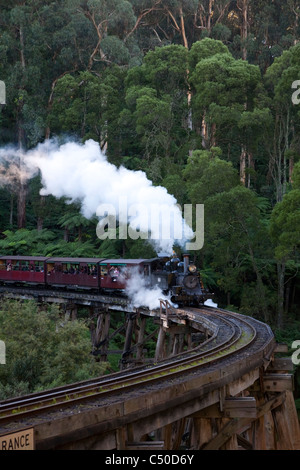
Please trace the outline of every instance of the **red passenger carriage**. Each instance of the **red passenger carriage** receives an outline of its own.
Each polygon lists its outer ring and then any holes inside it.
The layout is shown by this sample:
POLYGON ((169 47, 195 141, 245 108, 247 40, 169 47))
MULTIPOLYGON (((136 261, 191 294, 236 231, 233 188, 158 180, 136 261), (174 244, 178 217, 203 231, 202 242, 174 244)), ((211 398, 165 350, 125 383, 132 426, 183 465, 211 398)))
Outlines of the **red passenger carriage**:
POLYGON ((39 284, 45 284, 45 265, 46 257, 32 256, 14 256, 8 255, 0 257, 0 281, 4 281, 7 283, 16 283, 39 284))
POLYGON ((144 265, 149 262, 149 260, 135 259, 128 260, 124 259, 104 259, 99 263, 100 271, 100 285, 101 289, 107 290, 116 289, 120 290, 124 290, 126 286, 126 282, 130 276, 131 276, 135 273, 138 275, 144 275, 144 265))
POLYGON ((59 287, 67 287, 74 288, 74 287, 90 289, 99 289, 99 267, 98 263, 103 259, 95 258, 57 258, 53 257, 46 260, 46 269, 47 271, 46 282, 48 286, 59 287))

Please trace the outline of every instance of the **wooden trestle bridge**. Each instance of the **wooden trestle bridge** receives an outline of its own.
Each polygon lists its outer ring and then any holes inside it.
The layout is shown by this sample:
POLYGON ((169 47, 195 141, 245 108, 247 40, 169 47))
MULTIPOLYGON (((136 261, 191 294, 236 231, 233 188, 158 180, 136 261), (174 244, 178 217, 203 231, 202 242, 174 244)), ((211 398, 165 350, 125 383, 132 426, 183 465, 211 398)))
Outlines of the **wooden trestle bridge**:
POLYGON ((0 287, 0 295, 18 299, 36 299, 39 303, 54 302, 61 304, 67 318, 75 318, 77 310, 82 305, 90 309, 91 331, 93 350, 104 362, 110 352, 110 339, 119 332, 124 331, 124 345, 121 353, 120 372, 60 388, 0 402, 0 449, 7 449, 22 442, 35 449, 158 450, 258 449, 267 450, 300 450, 300 432, 293 394, 293 365, 290 358, 281 357, 286 350, 284 345, 277 344, 269 326, 252 318, 215 308, 196 308, 172 309, 167 301, 161 301, 160 309, 132 308, 127 299, 123 298, 66 292, 54 292, 0 287), (111 317, 116 311, 123 315, 123 324, 111 333, 111 317), (156 341, 154 357, 148 357, 145 345, 151 339, 156 341), (152 331, 148 332, 148 323, 151 319, 152 331))

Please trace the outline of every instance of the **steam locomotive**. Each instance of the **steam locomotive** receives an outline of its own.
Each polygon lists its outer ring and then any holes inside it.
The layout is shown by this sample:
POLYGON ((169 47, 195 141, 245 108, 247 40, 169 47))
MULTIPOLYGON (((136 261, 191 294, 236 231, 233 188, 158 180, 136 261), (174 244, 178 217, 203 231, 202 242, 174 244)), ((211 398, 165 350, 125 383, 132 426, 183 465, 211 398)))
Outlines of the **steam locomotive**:
POLYGON ((195 265, 190 263, 188 255, 184 255, 182 262, 175 254, 172 258, 161 257, 150 259, 113 259, 91 258, 70 258, 27 256, 7 256, 0 256, 0 284, 5 285, 18 285, 35 286, 39 288, 76 290, 96 292, 101 294, 105 293, 125 295, 129 283, 141 281, 146 288, 160 287, 162 293, 169 296, 171 301, 181 306, 188 305, 202 305, 211 295, 204 288, 197 269, 195 265))

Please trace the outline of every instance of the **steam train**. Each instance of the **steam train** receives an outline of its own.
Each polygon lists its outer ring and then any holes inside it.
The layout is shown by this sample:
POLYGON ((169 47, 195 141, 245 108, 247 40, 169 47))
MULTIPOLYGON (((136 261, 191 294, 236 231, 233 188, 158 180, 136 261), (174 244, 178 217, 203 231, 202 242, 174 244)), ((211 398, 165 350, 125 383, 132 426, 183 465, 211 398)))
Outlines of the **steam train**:
POLYGON ((159 287, 164 295, 168 295, 171 301, 181 306, 186 305, 199 305, 212 296, 204 288, 197 269, 195 265, 190 263, 188 255, 184 255, 182 262, 176 255, 171 258, 161 257, 150 259, 113 259, 91 258, 70 258, 27 256, 0 256, 0 285, 22 285, 40 287, 52 289, 84 290, 93 292, 126 295, 126 290, 128 283, 142 281, 142 286, 148 288, 159 287))

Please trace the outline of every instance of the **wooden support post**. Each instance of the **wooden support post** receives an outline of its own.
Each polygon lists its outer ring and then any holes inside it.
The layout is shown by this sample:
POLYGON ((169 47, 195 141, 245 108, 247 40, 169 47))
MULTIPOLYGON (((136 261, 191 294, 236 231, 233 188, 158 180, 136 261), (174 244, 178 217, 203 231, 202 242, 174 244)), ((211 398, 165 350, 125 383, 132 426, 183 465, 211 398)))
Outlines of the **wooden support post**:
POLYGON ((165 450, 169 450, 171 449, 172 437, 172 423, 167 425, 166 425, 163 430, 164 448, 165 450))
POLYGON ((182 438, 183 432, 184 434, 185 419, 184 418, 174 422, 167 425, 163 428, 164 448, 166 450, 178 450, 180 446, 182 438))
POLYGON ((70 303, 66 305, 65 310, 65 321, 74 320, 78 319, 77 318, 77 305, 72 303, 70 303))
POLYGON ((127 430, 125 426, 116 429, 116 440, 117 450, 125 450, 126 448, 127 434, 127 430))
POLYGON ((179 450, 181 445, 182 437, 183 436, 186 423, 186 419, 185 418, 181 418, 181 419, 175 422, 173 426, 173 435, 172 450, 179 450))
POLYGON ((123 369, 127 366, 126 362, 130 355, 130 350, 132 339, 133 332, 134 328, 135 319, 135 315, 133 315, 129 314, 128 316, 127 323, 126 334, 124 347, 122 356, 121 365, 121 369, 123 369))
POLYGON ((65 316, 64 318, 65 322, 69 321, 70 319, 71 313, 69 309, 68 308, 65 312, 65 316))
POLYGON ((292 392, 288 390, 285 395, 285 399, 280 407, 276 408, 273 412, 273 417, 275 425, 276 441, 276 450, 300 450, 300 439, 299 424, 293 396, 292 392))
POLYGON ((265 423, 264 416, 261 416, 261 417, 257 419, 253 422, 251 427, 252 437, 252 445, 254 450, 266 450, 266 446, 265 427, 265 423))
POLYGON ((172 334, 172 340, 173 338, 172 345, 172 355, 175 355, 179 353, 179 336, 178 334, 174 334, 173 336, 172 334))
POLYGON ((66 303, 68 304, 64 304, 65 321, 73 320, 76 319, 77 315, 77 307, 75 304, 71 303, 66 303))
POLYGON ((95 310, 92 310, 92 317, 90 325, 91 338, 92 342, 93 350, 96 350, 96 354, 100 356, 100 361, 107 361, 108 342, 110 323, 110 313, 107 311, 100 313, 98 308, 95 308, 95 310), (96 327, 93 319, 96 315, 97 317, 96 327))
POLYGON ((293 450, 293 447, 291 434, 287 417, 284 412, 283 406, 273 409, 273 417, 275 425, 276 439, 276 450, 293 450))
POLYGON ((76 320, 77 319, 78 309, 76 304, 73 304, 72 309, 72 313, 71 317, 72 321, 76 320))
POLYGON ((91 328, 92 332, 92 336, 93 346, 97 348, 100 342, 101 333, 102 327, 103 314, 99 313, 99 309, 97 308, 96 307, 94 311, 93 312, 93 316, 97 316, 96 327, 93 321, 93 325, 91 328))
POLYGON ((187 335, 187 348, 189 352, 192 348, 193 343, 192 342, 192 336, 191 329, 189 329, 189 331, 187 335))
POLYGON ((190 441, 191 449, 196 450, 200 450, 212 439, 213 435, 212 420, 208 418, 194 418, 192 423, 191 436, 190 441))
POLYGON ((144 357, 143 350, 144 346, 143 342, 145 333, 146 321, 146 317, 142 317, 141 319, 140 317, 140 323, 138 328, 137 341, 138 343, 136 355, 136 359, 140 361, 143 361, 144 357))
POLYGON ((155 361, 158 361, 163 359, 164 357, 164 344, 166 333, 163 327, 161 325, 159 332, 158 337, 155 354, 155 361))
POLYGON ((300 429, 298 417, 293 394, 291 391, 286 391, 286 398, 283 405, 284 410, 287 417, 288 422, 290 431, 293 450, 300 450, 300 429))
POLYGON ((274 421, 273 418, 272 411, 268 411, 264 416, 265 439, 266 450, 276 450, 275 437, 274 421))
POLYGON ((101 361, 107 361, 107 354, 109 343, 108 345, 108 340, 110 324, 110 314, 111 313, 107 312, 102 316, 102 321, 100 338, 101 350, 101 361))

